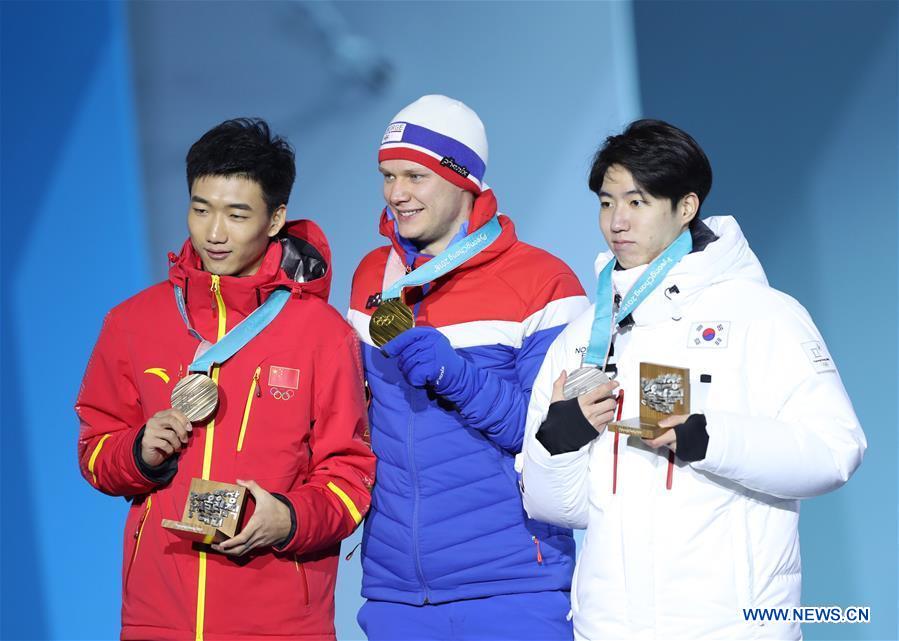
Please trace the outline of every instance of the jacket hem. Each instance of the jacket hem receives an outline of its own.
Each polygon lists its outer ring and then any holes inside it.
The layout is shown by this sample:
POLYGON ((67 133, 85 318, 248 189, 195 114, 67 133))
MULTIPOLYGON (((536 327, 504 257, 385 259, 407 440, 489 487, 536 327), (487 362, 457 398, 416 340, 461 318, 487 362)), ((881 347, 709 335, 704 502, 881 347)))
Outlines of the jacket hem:
MULTIPOLYGON (((561 576, 549 576, 545 579, 524 581, 519 580, 493 581, 486 583, 476 583, 450 589, 438 589, 430 586, 427 593, 428 604, 433 604, 513 594, 553 591, 571 591, 572 566, 559 566, 561 576)), ((362 595, 365 599, 420 605, 425 602, 424 591, 404 591, 382 586, 363 588, 362 595)))
MULTIPOLYGON (((205 641, 336 641, 336 635, 333 629, 327 632, 323 631, 318 633, 298 634, 255 634, 249 635, 240 633, 222 634, 207 632, 202 636, 205 641)), ((156 641, 196 641, 196 632, 192 630, 181 630, 151 626, 130 625, 121 627, 121 639, 125 641, 130 640, 134 641, 152 639, 156 641)))

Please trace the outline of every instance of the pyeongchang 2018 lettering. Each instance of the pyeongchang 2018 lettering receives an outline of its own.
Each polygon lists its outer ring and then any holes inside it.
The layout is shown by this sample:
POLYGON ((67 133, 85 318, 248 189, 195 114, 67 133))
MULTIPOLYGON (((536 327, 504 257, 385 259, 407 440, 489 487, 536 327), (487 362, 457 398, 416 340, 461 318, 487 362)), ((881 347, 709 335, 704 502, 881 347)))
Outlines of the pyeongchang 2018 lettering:
POLYGON ((448 267, 454 260, 462 255, 471 251, 478 246, 490 239, 486 233, 479 233, 481 234, 467 240, 457 249, 451 252, 439 260, 435 265, 436 272, 442 270, 448 267))
POLYGON ((835 623, 840 624, 851 623, 869 623, 871 616, 871 608, 867 606, 853 606, 845 608, 834 606, 802 606, 798 607, 758 608, 743 608, 742 613, 745 621, 762 623, 769 622, 798 623, 835 623))
POLYGON ((671 257, 666 257, 650 272, 645 280, 634 292, 630 293, 626 301, 622 306, 628 308, 633 305, 634 301, 640 296, 646 288, 652 285, 662 271, 665 270, 672 261, 671 257))

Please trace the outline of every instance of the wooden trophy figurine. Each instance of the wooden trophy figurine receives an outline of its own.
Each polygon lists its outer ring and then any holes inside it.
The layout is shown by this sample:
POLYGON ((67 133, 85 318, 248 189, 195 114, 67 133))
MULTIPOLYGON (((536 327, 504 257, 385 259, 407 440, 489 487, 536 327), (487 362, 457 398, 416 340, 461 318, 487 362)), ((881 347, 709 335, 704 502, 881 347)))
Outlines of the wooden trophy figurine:
POLYGON ((162 522, 162 526, 182 537, 206 544, 217 543, 233 537, 238 533, 247 499, 247 489, 237 485, 194 478, 191 482, 182 520, 177 522, 166 518, 162 522))
POLYGON ((610 423, 607 428, 612 432, 637 436, 647 439, 654 439, 671 428, 660 428, 658 422, 669 415, 690 413, 690 403, 689 370, 685 368, 680 368, 649 363, 640 363, 640 379, 639 384, 640 412, 639 417, 610 423))

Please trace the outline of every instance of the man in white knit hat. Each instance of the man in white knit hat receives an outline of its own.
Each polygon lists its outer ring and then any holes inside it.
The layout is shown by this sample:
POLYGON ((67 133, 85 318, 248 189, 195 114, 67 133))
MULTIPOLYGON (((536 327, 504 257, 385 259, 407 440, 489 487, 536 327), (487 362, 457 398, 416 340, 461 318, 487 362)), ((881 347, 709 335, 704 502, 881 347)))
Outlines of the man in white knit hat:
POLYGON ((420 98, 396 115, 384 134, 378 156, 387 207, 381 212, 380 231, 390 242, 365 256, 354 275, 349 319, 363 338, 364 366, 371 393, 370 418, 373 449, 378 457, 378 479, 363 541, 363 595, 368 599, 358 618, 369 639, 567 639, 573 635, 567 617, 575 546, 570 530, 529 519, 524 512, 513 458, 520 452, 531 386, 548 347, 567 322, 588 307, 584 292, 571 270, 554 256, 517 240, 512 220, 497 213, 496 197, 483 181, 488 157, 485 129, 477 115, 463 103, 434 94, 420 98))

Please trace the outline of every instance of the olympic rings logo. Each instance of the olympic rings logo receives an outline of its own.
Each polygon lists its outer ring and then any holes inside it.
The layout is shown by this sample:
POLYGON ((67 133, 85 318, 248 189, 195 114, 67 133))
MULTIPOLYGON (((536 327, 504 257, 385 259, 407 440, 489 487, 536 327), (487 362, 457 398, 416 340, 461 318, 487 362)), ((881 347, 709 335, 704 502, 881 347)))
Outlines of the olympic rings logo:
POLYGON ((374 325, 378 327, 383 327, 388 326, 394 322, 395 316, 394 314, 385 315, 387 314, 375 317, 374 320, 374 325))
POLYGON ((289 400, 293 398, 295 394, 293 390, 282 390, 271 386, 270 391, 271 395, 277 400, 289 400))

